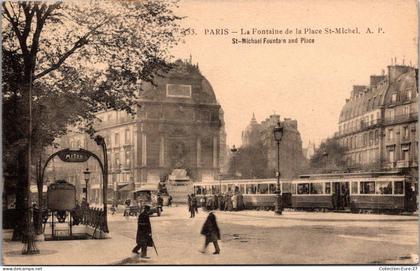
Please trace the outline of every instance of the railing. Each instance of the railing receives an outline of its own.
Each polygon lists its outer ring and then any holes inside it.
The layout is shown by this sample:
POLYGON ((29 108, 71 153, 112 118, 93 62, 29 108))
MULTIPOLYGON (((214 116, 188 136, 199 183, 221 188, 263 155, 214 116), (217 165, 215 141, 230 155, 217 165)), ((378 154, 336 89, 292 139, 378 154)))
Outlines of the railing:
POLYGON ((403 114, 397 115, 392 118, 389 117, 385 119, 385 124, 389 124, 402 122, 407 121, 413 121, 418 119, 418 113, 416 112, 412 112, 414 113, 407 114, 403 114))
POLYGON ((74 220, 74 224, 76 225, 80 223, 81 224, 93 227, 96 230, 94 231, 99 230, 104 232, 108 232, 108 229, 106 228, 105 221, 105 214, 103 210, 99 208, 93 208, 82 206, 84 207, 77 208, 73 211, 72 215, 74 220))

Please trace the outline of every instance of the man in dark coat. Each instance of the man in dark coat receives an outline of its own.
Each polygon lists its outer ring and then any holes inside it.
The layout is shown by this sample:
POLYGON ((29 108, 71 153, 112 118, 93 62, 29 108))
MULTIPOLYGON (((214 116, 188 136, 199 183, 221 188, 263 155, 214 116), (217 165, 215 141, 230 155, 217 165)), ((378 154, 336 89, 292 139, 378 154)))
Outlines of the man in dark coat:
POLYGON ((207 247, 210 242, 213 242, 215 248, 215 252, 212 254, 218 254, 220 253, 220 249, 217 241, 220 240, 220 231, 216 221, 216 218, 213 212, 210 212, 205 222, 201 231, 201 235, 205 235, 205 241, 204 248, 200 251, 204 254, 207 248, 207 247))
POLYGON ((168 206, 172 206, 172 197, 170 194, 168 197, 168 206))
POLYGON ((147 255, 147 246, 152 247, 153 245, 152 232, 150 220, 149 215, 150 210, 150 206, 149 205, 145 205, 143 212, 139 215, 138 220, 138 226, 137 230, 136 241, 137 245, 133 248, 132 252, 138 254, 139 249, 141 249, 141 257, 144 258, 148 258, 147 255))
POLYGON ((192 205, 194 209, 195 213, 198 213, 198 202, 197 198, 195 194, 192 194, 192 205))
POLYGON ((163 199, 159 193, 157 200, 158 209, 159 207, 161 212, 163 211, 163 199))

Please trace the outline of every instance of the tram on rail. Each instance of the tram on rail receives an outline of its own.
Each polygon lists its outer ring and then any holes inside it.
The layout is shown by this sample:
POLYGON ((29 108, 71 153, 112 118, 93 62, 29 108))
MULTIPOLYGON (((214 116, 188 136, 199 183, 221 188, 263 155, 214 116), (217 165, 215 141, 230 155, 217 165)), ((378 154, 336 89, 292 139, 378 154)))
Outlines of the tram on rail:
MULTIPOLYGON (((280 181, 280 188, 282 196, 283 208, 290 208, 300 210, 348 210, 354 212, 368 211, 398 213, 405 212, 414 212, 417 208, 417 199, 418 189, 417 182, 411 180, 409 176, 402 175, 397 172, 373 172, 369 173, 347 173, 303 175, 296 179, 280 181)), ((274 209, 275 197, 277 179, 272 179, 226 180, 198 183, 194 183, 194 193, 200 198, 206 196, 229 193, 233 195, 238 193, 242 193, 245 209, 274 209)))

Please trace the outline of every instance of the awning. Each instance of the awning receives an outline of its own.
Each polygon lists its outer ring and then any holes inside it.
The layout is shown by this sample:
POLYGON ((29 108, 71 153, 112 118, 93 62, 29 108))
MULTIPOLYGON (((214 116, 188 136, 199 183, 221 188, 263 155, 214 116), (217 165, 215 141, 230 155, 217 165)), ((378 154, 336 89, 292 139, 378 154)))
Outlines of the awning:
POLYGON ((127 185, 120 186, 122 187, 117 190, 120 192, 129 191, 133 190, 130 184, 125 184, 127 185))

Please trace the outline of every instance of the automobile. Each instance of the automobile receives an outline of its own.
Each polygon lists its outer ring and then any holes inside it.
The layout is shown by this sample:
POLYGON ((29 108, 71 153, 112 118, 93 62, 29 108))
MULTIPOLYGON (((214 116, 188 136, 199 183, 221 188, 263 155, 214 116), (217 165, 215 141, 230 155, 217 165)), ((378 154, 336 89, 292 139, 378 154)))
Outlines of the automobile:
POLYGON ((140 206, 149 205, 150 207, 150 213, 151 215, 156 213, 158 217, 159 216, 161 215, 161 209, 158 207, 157 200, 159 192, 157 186, 151 185, 142 185, 144 186, 134 192, 134 200, 138 202, 140 206))

